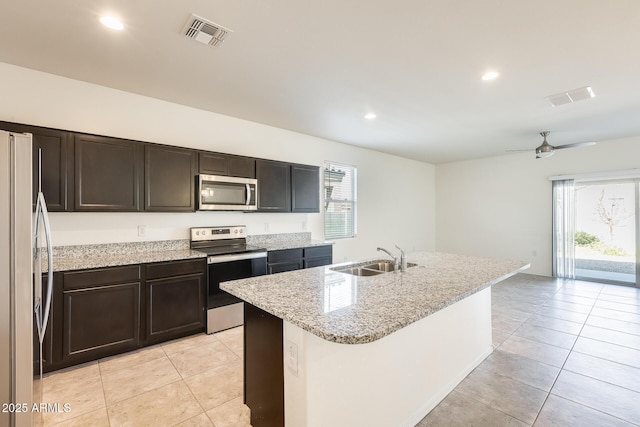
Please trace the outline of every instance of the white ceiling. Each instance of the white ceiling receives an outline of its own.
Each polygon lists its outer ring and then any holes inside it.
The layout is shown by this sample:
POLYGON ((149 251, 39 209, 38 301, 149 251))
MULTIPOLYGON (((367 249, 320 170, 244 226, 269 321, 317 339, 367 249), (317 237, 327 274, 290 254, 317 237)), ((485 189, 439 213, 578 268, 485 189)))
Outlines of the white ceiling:
MULTIPOLYGON (((326 0, 322 1, 268 0, 0 0, 0 61, 254 121, 265 124, 432 163, 438 163, 504 154, 505 150, 533 148, 541 143, 540 130, 551 130, 549 142, 554 145, 640 135, 640 3, 636 0, 397 0, 326 0), (192 12, 233 30, 222 45, 213 48, 181 36, 182 29, 192 12), (544 97, 584 86, 592 86, 597 98, 552 108, 544 97), (127 28, 120 33, 99 25, 98 16, 107 11, 121 16, 127 28), (501 72, 499 80, 482 82, 481 75, 490 68, 501 72), (363 120, 363 114, 373 110, 379 117, 373 121, 363 120)), ((555 156, 571 156, 568 149, 555 156)))

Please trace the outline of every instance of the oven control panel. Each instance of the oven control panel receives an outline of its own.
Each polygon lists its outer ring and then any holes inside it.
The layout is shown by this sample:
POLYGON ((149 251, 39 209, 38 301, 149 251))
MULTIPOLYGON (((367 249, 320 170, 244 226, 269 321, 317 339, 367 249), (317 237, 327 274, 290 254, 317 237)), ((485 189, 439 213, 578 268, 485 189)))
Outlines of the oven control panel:
POLYGON ((220 240, 229 239, 246 238, 246 226, 226 226, 224 227, 204 227, 192 228, 190 229, 192 242, 197 241, 220 240))

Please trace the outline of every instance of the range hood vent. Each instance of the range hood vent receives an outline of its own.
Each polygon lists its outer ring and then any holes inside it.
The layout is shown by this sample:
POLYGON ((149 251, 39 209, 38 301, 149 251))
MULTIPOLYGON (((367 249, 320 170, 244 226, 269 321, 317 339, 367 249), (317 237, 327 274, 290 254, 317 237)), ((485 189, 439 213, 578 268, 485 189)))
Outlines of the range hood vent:
POLYGON ((207 20, 192 13, 183 30, 183 34, 187 37, 204 44, 216 46, 223 42, 226 36, 231 30, 222 26, 207 20))

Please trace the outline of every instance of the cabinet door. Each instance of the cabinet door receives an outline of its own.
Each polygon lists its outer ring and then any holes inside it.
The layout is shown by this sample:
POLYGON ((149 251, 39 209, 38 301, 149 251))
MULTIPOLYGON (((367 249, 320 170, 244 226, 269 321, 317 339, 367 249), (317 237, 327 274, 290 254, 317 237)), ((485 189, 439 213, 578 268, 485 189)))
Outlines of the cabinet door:
POLYGON ((269 274, 273 274, 290 271, 299 270, 303 268, 303 264, 302 260, 298 261, 294 261, 275 263, 268 263, 267 268, 269 274))
POLYGON ((303 248, 293 248, 291 249, 268 251, 267 262, 267 273, 272 274, 289 271, 298 270, 303 268, 303 248))
POLYGON ((140 316, 140 296, 141 282, 127 283, 64 291, 63 361, 79 363, 122 352, 133 349, 139 346, 140 316))
POLYGON ((33 163, 32 167, 33 175, 33 200, 34 206, 39 183, 38 174, 38 149, 42 150, 41 179, 42 188, 49 211, 64 211, 72 209, 69 205, 68 170, 68 161, 72 148, 71 133, 63 131, 5 122, 0 122, 0 129, 14 132, 31 133, 33 137, 32 149, 33 163))
POLYGON ((147 281, 147 290, 149 301, 147 324, 148 330, 147 338, 149 343, 164 341, 204 330, 205 321, 204 280, 204 275, 181 276, 147 281))
POLYGON ((309 268, 321 266, 328 265, 332 264, 332 245, 323 245, 321 246, 316 246, 304 248, 304 268, 309 268))
POLYGON ((146 282, 147 298, 147 344, 168 340, 204 330, 205 325, 206 265, 205 259, 177 261, 153 264, 146 266, 147 278, 146 282))
POLYGON ((255 159, 247 157, 237 156, 218 153, 206 152, 202 152, 199 156, 199 173, 212 175, 231 176, 236 177, 255 178, 255 159))
POLYGON ((291 197, 290 164, 281 162, 266 160, 256 160, 256 177, 258 180, 258 210, 268 212, 290 212, 291 208, 291 197))
POLYGON ((330 257, 321 257, 317 258, 305 259, 303 265, 304 268, 310 268, 328 265, 332 264, 332 258, 330 257))
POLYGON ((75 193, 74 208, 78 211, 141 211, 141 198, 143 190, 142 172, 143 168, 143 143, 99 136, 74 134, 74 162, 75 170, 74 185, 75 193))
POLYGON ((195 210, 195 177, 197 169, 197 152, 190 150, 150 144, 145 144, 145 199, 144 210, 149 211, 170 211, 175 212, 195 210))
POLYGON ((68 366, 127 351, 140 346, 141 314, 141 282, 140 265, 125 266, 68 272, 63 273, 62 312, 62 364, 68 366))
POLYGON ((229 175, 235 177, 256 178, 256 160, 252 158, 236 156, 231 156, 229 166, 229 175))
POLYGON ((319 167, 315 166, 301 165, 291 165, 291 172, 292 212, 319 212, 319 167))
POLYGON ((227 176, 229 175, 229 156, 219 153, 206 152, 208 153, 199 153, 199 173, 203 174, 227 176))

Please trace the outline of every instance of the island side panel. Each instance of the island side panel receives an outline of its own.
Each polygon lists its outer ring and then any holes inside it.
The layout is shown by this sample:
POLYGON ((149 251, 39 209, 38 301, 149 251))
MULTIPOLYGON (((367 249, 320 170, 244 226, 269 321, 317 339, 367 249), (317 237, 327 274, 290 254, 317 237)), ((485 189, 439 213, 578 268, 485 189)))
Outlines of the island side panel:
POLYGON ((283 320, 245 302, 244 307, 245 318, 244 329, 244 401, 251 411, 251 423, 253 427, 279 427, 284 426, 284 385, 283 362, 283 320))
POLYGON ((414 426, 432 409, 492 351, 491 326, 491 289, 487 288, 379 340, 365 344, 338 344, 324 340, 288 322, 284 322, 284 342, 297 344, 298 365, 295 373, 291 370, 287 358, 285 365, 285 417, 287 426, 324 427, 350 427, 356 425, 365 425, 369 427, 414 426))

